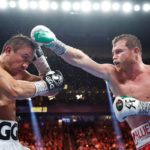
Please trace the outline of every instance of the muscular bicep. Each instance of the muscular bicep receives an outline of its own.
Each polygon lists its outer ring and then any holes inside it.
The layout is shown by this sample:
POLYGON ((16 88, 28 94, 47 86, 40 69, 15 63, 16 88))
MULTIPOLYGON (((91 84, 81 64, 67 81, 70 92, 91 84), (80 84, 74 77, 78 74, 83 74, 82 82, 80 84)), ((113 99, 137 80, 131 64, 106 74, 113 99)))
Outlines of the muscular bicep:
POLYGON ((19 80, 14 79, 9 73, 4 70, 5 69, 0 68, 0 92, 7 97, 11 99, 21 99, 30 97, 34 95, 35 91, 35 87, 33 83, 31 82, 30 82, 19 80))

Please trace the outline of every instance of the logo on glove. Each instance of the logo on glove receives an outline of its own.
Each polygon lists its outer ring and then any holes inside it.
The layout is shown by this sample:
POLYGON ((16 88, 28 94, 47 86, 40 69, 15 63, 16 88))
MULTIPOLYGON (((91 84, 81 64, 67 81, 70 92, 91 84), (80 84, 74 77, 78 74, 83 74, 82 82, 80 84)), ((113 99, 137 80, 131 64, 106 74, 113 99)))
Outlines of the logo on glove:
POLYGON ((121 111, 123 108, 123 101, 121 99, 118 99, 117 103, 116 101, 116 107, 118 111, 121 111))
POLYGON ((56 69, 56 73, 52 75, 52 78, 54 82, 56 85, 57 86, 61 86, 63 83, 63 76, 61 72, 57 70, 56 69))

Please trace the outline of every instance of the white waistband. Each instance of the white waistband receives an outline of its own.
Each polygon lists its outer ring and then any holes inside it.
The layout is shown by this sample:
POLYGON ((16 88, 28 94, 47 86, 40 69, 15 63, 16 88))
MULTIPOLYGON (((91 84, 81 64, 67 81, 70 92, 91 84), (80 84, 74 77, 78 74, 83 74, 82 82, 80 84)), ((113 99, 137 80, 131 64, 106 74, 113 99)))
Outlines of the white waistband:
POLYGON ((149 144, 150 144, 150 121, 147 122, 132 130, 131 133, 137 149, 141 148, 146 145, 149 144))
POLYGON ((4 120, 0 120, 0 140, 6 141, 7 139, 7 141, 9 140, 13 141, 11 140, 16 141, 18 140, 18 125, 16 121, 4 120))

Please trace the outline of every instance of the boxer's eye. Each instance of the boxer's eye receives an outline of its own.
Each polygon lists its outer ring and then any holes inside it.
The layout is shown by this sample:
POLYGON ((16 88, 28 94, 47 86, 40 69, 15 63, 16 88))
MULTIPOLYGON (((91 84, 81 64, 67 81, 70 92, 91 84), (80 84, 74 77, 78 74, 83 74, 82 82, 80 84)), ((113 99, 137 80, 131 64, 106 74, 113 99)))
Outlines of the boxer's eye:
POLYGON ((21 56, 24 57, 22 58, 26 60, 27 58, 27 56, 21 56))
POLYGON ((30 61, 30 57, 27 55, 23 55, 22 57, 25 62, 31 63, 32 62, 32 58, 30 61))

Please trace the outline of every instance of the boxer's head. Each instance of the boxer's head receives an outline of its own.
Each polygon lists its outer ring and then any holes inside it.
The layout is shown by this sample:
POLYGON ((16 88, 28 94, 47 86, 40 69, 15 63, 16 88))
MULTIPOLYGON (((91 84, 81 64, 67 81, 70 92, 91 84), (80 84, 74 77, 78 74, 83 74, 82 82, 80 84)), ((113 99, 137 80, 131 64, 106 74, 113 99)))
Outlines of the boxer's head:
POLYGON ((140 41, 136 36, 129 34, 123 34, 121 35, 120 35, 114 38, 112 42, 113 47, 112 50, 113 60, 114 64, 118 70, 124 70, 128 69, 129 66, 133 66, 131 65, 142 61, 142 47, 140 41))
POLYGON ((142 46, 140 41, 136 36, 129 34, 122 34, 120 35, 115 37, 112 41, 113 48, 115 46, 118 41, 122 40, 126 41, 126 47, 128 47, 130 49, 136 48, 137 47, 141 52, 142 54, 142 46))
POLYGON ((5 50, 7 46, 11 46, 13 49, 15 53, 18 49, 19 49, 25 46, 28 47, 30 47, 33 51, 34 52, 38 47, 38 45, 32 40, 28 37, 24 35, 20 34, 18 34, 13 36, 8 40, 6 41, 2 49, 2 53, 6 51, 5 50))
POLYGON ((17 35, 13 36, 4 44, 2 51, 2 54, 4 57, 3 61, 5 62, 5 66, 11 73, 14 72, 13 74, 15 74, 20 71, 28 68, 30 61, 31 63, 34 56, 36 50, 38 46, 37 44, 28 37, 24 35, 20 34, 17 35))

